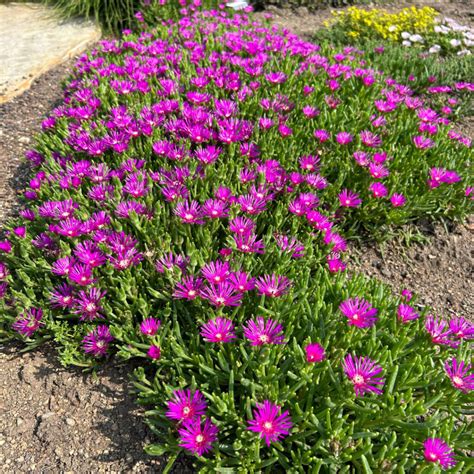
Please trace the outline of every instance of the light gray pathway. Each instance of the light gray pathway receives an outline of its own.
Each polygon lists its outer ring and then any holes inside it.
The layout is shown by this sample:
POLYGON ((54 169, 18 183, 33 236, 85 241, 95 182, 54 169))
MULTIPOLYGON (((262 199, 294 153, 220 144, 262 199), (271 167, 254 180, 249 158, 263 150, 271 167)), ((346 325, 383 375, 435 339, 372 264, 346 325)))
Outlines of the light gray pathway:
POLYGON ((26 3, 0 4, 0 103, 5 102, 29 88, 33 80, 48 70, 69 58, 82 52, 91 44, 100 38, 100 28, 90 22, 75 20, 62 21, 52 9, 43 5, 26 3))

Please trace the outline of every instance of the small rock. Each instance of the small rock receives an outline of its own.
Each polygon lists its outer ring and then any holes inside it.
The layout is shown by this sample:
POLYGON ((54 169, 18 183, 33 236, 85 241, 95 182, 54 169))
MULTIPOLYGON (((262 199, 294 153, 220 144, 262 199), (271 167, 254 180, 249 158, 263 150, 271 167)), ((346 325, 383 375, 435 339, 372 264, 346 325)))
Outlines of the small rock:
POLYGON ((16 424, 17 426, 21 426, 24 422, 25 421, 21 418, 17 418, 16 420, 16 424))
POLYGON ((19 141, 19 143, 25 144, 29 144, 31 142, 31 138, 29 137, 20 137, 18 141, 19 141))
POLYGON ((70 418, 66 418, 66 424, 69 426, 74 426, 76 423, 74 419, 70 418))

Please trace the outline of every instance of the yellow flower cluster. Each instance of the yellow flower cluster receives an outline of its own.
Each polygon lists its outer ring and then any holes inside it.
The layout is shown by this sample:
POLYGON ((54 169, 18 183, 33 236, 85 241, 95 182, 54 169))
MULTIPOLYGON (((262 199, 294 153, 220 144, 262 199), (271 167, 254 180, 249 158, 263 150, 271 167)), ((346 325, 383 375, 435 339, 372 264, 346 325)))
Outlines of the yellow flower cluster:
POLYGON ((333 12, 336 18, 335 24, 345 29, 348 35, 355 38, 360 37, 378 37, 395 41, 400 40, 400 34, 405 31, 414 34, 426 33, 433 32, 438 12, 432 8, 428 7, 419 8, 413 7, 403 9, 397 13, 390 13, 384 10, 378 9, 373 9, 367 10, 356 7, 351 7, 346 10, 342 11, 333 12))

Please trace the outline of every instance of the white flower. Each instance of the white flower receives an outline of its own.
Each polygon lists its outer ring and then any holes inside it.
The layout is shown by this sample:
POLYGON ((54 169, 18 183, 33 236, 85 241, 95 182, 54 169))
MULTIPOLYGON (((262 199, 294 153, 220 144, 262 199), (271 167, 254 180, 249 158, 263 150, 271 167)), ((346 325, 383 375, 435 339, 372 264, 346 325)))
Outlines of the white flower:
POLYGON ((464 49, 462 50, 457 52, 458 57, 459 56, 470 55, 472 54, 471 51, 467 50, 468 49, 464 49))
POLYGON ((417 34, 412 34, 414 35, 410 35, 409 40, 412 42, 423 42, 423 37, 421 35, 417 34))
POLYGON ((450 43, 452 47, 457 47, 461 45, 461 41, 457 39, 454 39, 454 38, 450 40, 450 43))
POLYGON ((401 35, 402 39, 405 39, 406 40, 410 38, 411 34, 407 32, 402 32, 401 35))
POLYGON ((443 27, 439 26, 435 26, 434 28, 434 32, 437 33, 442 33, 443 31, 443 27))
POLYGON ((389 32, 395 32, 397 30, 397 26, 395 25, 391 25, 388 29, 389 32))
POLYGON ((464 39, 464 42, 465 46, 469 47, 473 47, 474 45, 474 41, 469 39, 464 39))
POLYGON ((429 53, 433 54, 437 53, 441 50, 441 46, 437 44, 433 45, 429 50, 429 53))
POLYGON ((402 45, 408 47, 412 45, 412 43, 410 41, 406 40, 405 39, 402 43, 402 45))

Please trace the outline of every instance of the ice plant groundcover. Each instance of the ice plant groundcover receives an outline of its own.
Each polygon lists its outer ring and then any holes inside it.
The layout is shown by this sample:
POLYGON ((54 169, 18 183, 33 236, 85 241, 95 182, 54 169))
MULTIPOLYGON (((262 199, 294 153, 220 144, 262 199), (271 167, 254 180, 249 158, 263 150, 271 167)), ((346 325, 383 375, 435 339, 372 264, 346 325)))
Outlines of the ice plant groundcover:
POLYGON ((369 66, 362 52, 349 47, 337 52, 303 41, 293 34, 256 23, 250 15, 187 9, 177 21, 156 22, 152 8, 137 16, 143 27, 136 32, 125 31, 122 40, 105 40, 78 61, 65 89, 64 102, 46 119, 34 149, 26 153, 34 168, 20 217, 9 224, 7 238, 1 242, 1 337, 19 337, 30 347, 53 339, 64 364, 94 367, 107 357, 141 358, 143 365, 133 373, 139 401, 148 407, 147 417, 157 439, 147 452, 171 457, 167 470, 180 453, 191 455, 202 472, 422 472, 440 468, 468 472, 473 465, 467 451, 472 447, 472 376, 469 345, 474 333, 472 324, 460 316, 448 320, 419 309, 408 289, 395 296, 383 284, 346 270, 347 235, 381 231, 423 216, 461 218, 471 209, 470 140, 454 131, 451 123, 460 94, 472 92, 473 84, 433 84, 420 95, 369 66))

